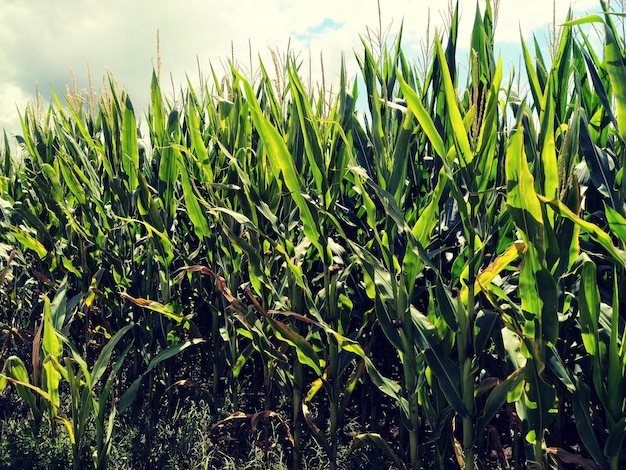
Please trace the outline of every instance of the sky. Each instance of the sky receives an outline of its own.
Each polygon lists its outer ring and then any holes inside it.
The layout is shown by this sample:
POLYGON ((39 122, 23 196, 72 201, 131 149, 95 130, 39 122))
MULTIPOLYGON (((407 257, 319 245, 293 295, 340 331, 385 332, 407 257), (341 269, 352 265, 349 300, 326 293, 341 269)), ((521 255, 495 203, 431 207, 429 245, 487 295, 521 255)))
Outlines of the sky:
MULTIPOLYGON (((27 103, 35 97, 37 89, 47 102, 52 88, 61 96, 68 86, 89 89, 89 74, 94 88, 101 88, 104 76, 111 71, 119 85, 127 89, 136 110, 145 115, 152 71, 157 65, 157 35, 158 31, 162 77, 178 92, 188 77, 196 83, 199 68, 206 77, 212 64, 218 73, 225 73, 227 63, 233 55, 243 68, 256 66, 259 55, 268 65, 270 49, 283 54, 288 48, 301 59, 308 75, 309 56, 312 65, 310 75, 318 83, 321 76, 320 53, 323 57, 325 83, 337 83, 342 54, 346 59, 349 72, 356 72, 355 54, 362 54, 362 38, 379 29, 379 25, 393 37, 403 23, 403 50, 408 57, 419 61, 430 17, 430 35, 437 28, 443 31, 449 0, 380 0, 380 19, 377 0, 186 0, 173 1, 159 0, 0 0, 0 129, 5 129, 9 135, 20 133, 18 111, 23 113, 27 103)), ((548 29, 553 20, 553 6, 557 23, 562 22, 571 6, 576 16, 599 11, 599 0, 554 0, 505 0, 501 0, 496 28, 496 49, 502 52, 505 69, 519 66, 520 34, 527 40, 535 33, 538 39, 547 43, 548 29)), ((468 42, 477 4, 476 0, 459 0, 461 19, 459 38, 462 44, 468 42)), ((479 9, 484 10, 485 0, 478 0, 479 9)))

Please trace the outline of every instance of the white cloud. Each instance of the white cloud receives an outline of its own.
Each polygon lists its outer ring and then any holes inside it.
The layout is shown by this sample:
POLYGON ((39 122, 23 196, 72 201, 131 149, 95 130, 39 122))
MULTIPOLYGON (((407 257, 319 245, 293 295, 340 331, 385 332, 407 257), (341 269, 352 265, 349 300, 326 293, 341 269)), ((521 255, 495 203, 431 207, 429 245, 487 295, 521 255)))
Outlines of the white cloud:
POLYGON ((11 83, 5 83, 0 88, 0 111, 0 129, 6 129, 10 132, 16 132, 19 128, 19 113, 23 113, 23 111, 26 107, 31 96, 23 91, 19 86, 11 83))

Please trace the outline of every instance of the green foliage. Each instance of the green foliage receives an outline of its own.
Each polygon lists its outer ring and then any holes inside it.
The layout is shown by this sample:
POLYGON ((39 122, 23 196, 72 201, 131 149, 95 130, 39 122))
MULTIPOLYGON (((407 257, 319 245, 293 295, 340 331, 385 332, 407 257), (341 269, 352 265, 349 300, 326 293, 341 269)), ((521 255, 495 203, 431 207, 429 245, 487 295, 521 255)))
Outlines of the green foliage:
POLYGON ((9 470, 16 470, 26 468, 37 470, 53 469, 58 470, 66 469, 72 467, 72 454, 71 445, 67 435, 57 435, 55 439, 49 439, 45 437, 50 430, 46 424, 39 433, 34 434, 25 420, 11 418, 3 421, 0 430, 0 467, 9 470))
POLYGON ((264 466, 349 468, 373 447, 377 458, 400 468, 486 467, 492 450, 506 468, 503 444, 512 448, 515 465, 548 469, 560 463, 612 470, 623 467, 626 400, 626 316, 621 292, 626 291, 626 179, 624 45, 605 2, 602 14, 567 20, 555 41, 552 61, 544 60, 539 43, 522 44, 530 97, 521 100, 503 80, 502 62, 494 55, 494 9, 489 1, 483 11, 476 9, 466 83, 459 83, 457 48, 458 6, 451 13, 449 34, 434 38, 429 64, 422 77, 401 50, 402 29, 393 43, 367 44, 358 59, 368 109, 357 110, 357 80, 349 84, 343 63, 339 89, 333 95, 306 89, 296 58, 286 57, 275 81, 261 63, 257 80, 232 67, 222 80, 213 69, 210 80, 184 90, 175 104, 165 99, 157 75, 153 73, 144 139, 130 99, 113 81, 95 104, 70 95, 39 114, 30 106, 22 116, 23 162, 13 158, 5 135, 0 180, 0 299, 2 336, 0 390, 13 388, 29 409, 33 434, 24 440, 41 439, 42 428, 68 436, 74 468, 84 465, 87 451, 95 468, 113 468, 125 458, 115 444, 127 449, 135 466, 264 466), (163 424, 161 412, 176 414, 175 394, 193 389, 200 408, 163 424), (602 25, 604 47, 601 59, 582 27, 590 22, 602 25), (221 450, 219 443, 247 439, 249 461, 221 450), (168 442, 171 453, 137 458, 168 442))

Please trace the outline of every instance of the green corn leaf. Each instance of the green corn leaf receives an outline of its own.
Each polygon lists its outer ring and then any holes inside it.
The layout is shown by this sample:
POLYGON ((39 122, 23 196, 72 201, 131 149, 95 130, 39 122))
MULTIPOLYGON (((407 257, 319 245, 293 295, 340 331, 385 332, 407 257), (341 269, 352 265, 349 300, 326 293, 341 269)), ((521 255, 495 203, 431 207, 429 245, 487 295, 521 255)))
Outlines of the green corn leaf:
POLYGON ((480 178, 479 191, 488 191, 493 184, 495 176, 495 168, 494 161, 497 157, 497 152, 496 147, 498 144, 498 112, 500 108, 499 95, 500 95, 502 75, 502 60, 500 56, 493 77, 493 81, 487 97, 485 108, 478 137, 476 154, 482 156, 478 166, 479 178, 480 178))
POLYGON ((31 249, 37 254, 40 259, 44 259, 48 255, 48 251, 43 244, 26 232, 14 227, 10 227, 11 235, 26 249, 31 249))
POLYGON ((58 359, 61 355, 63 350, 63 346, 54 327, 52 314, 49 300, 47 296, 44 296, 44 310, 43 321, 44 321, 42 346, 45 356, 42 364, 43 372, 43 380, 45 385, 45 389, 53 406, 49 410, 53 417, 56 416, 57 410, 60 405, 59 385, 62 377, 50 358, 58 359))
POLYGON ((567 369, 556 347, 551 347, 546 349, 547 359, 546 363, 550 368, 557 379, 566 387, 568 391, 572 393, 576 391, 576 388, 570 373, 567 369))
POLYGON ((364 248, 356 244, 350 240, 347 240, 351 248, 356 254, 358 263, 371 270, 370 279, 384 301, 388 301, 393 300, 393 289, 391 281, 391 275, 384 267, 377 258, 364 248))
MULTIPOLYGON (((245 215, 233 210, 223 207, 215 206, 210 209, 214 214, 222 213, 227 215, 247 230, 254 232, 260 235, 263 235, 259 228, 247 217, 245 215)), ((276 221, 279 219, 275 219, 276 221)))
MULTIPOLYGON (((143 173, 138 173, 139 189, 138 209, 142 217, 159 232, 165 232, 165 227, 158 208, 150 191, 145 177, 143 173)), ((168 253, 164 253, 166 259, 168 253)))
POLYGON ((454 140, 457 147, 457 152, 461 157, 462 165, 470 163, 473 159, 473 151, 470 144, 465 126, 460 111, 455 87, 454 87, 443 49, 439 40, 435 40, 435 53, 440 60, 447 107, 447 114, 453 133, 454 140))
POLYGON ((119 414, 125 413, 123 412, 130 407, 135 400, 143 379, 143 375, 141 375, 136 379, 135 379, 125 392, 124 392, 120 398, 119 405, 119 414))
POLYGON ((372 382, 379 390, 394 399, 402 411, 408 417, 408 401, 401 394, 401 388, 398 383, 383 376, 378 370, 375 365, 365 352, 362 347, 358 342, 338 333, 320 319, 315 320, 293 312, 280 312, 270 311, 269 314, 279 314, 297 318, 302 321, 316 326, 323 330, 326 334, 333 337, 339 346, 344 350, 352 353, 364 361, 365 367, 372 382))
POLYGON ((403 198, 405 190, 405 184, 408 168, 411 161, 411 145, 413 138, 415 120, 411 112, 407 112, 404 118, 396 139, 396 141, 391 158, 393 162, 391 176, 389 177, 388 184, 389 191, 393 194, 395 201, 400 205, 403 198))
POLYGON ((441 276, 437 276, 437 279, 435 289, 435 296, 440 313, 452 331, 458 331, 457 313, 458 315, 457 308, 461 307, 452 297, 450 291, 444 284, 441 276))
MULTIPOLYGON (((417 243, 423 247, 428 246, 432 233, 439 221, 439 207, 441 198, 445 189, 446 189, 448 180, 445 176, 444 170, 441 169, 438 179, 437 184, 427 205, 421 213, 415 224, 411 230, 411 232, 417 243)), ((412 295, 417 277, 423 268, 426 261, 421 258, 417 250, 407 249, 403 262, 403 271, 405 275, 407 292, 409 296, 412 295)))
POLYGON ((55 406, 49 394, 40 388, 33 385, 29 382, 28 373, 24 364, 18 356, 10 356, 5 362, 0 377, 0 391, 4 389, 10 382, 15 386, 19 396, 29 405, 31 411, 38 421, 44 412, 39 408, 36 395, 40 396, 53 407, 55 406))
POLYGON ((554 75, 551 74, 546 88, 541 124, 540 138, 541 142, 541 160, 544 182, 544 195, 553 199, 558 196, 560 187, 557 163, 557 156, 555 146, 554 129, 555 115, 554 117, 555 105, 553 94, 553 79, 554 75))
MULTIPOLYGON (((482 356, 483 352, 488 350, 490 344, 497 336, 498 329, 501 327, 501 319, 498 313, 490 310, 482 309, 476 314, 473 331, 474 337, 474 347, 478 357, 482 356)), ((460 310, 463 308, 460 304, 460 310)))
POLYGON ((510 142, 507 152, 506 162, 507 192, 507 205, 508 210, 526 242, 527 247, 520 273, 519 290, 522 301, 522 309, 536 317, 530 322, 536 322, 535 327, 539 326, 539 331, 534 334, 535 338, 545 340, 550 344, 554 344, 558 337, 557 292, 556 284, 551 274, 544 265, 545 249, 543 218, 539 197, 535 192, 533 178, 529 170, 523 147, 521 127, 518 127, 510 142))
POLYGON ((617 108, 616 117, 618 124, 618 128, 619 136, 624 144, 626 141, 626 63, 623 51, 614 27, 607 14, 604 21, 605 29, 605 37, 604 58, 617 108))
POLYGON ((168 117, 168 122, 165 137, 167 144, 160 153, 158 176, 160 181, 164 183, 165 187, 160 191, 164 206, 167 216, 166 225, 170 225, 175 215, 176 208, 174 190, 175 192, 176 182, 179 172, 179 160, 178 156, 180 152, 175 152, 174 145, 177 144, 179 130, 178 121, 178 111, 173 110, 168 117))
POLYGON ((380 434, 368 432, 359 434, 354 437, 352 444, 345 458, 346 459, 355 451, 364 446, 370 444, 372 444, 380 448, 395 464, 400 469, 407 469, 406 465, 393 450, 388 442, 384 440, 380 434))
POLYGON ((187 120, 191 137, 191 146, 200 167, 204 173, 206 178, 206 182, 211 183, 214 181, 214 177, 211 163, 200 129, 200 122, 195 108, 190 102, 187 113, 187 120))
POLYGON ((596 276, 596 266, 591 260, 587 260, 583 264, 581 275, 581 286, 579 294, 579 307, 581 327, 581 333, 584 346, 587 352, 593 357, 599 358, 598 343, 598 339, 600 303, 600 296, 596 276))
MULTIPOLYGON (((276 232, 280 233, 278 218, 266 201, 262 199, 259 193, 259 188, 253 185, 248 174, 242 167, 239 161, 229 153, 227 149, 219 141, 218 144, 223 153, 227 155, 231 166, 235 168, 241 185, 246 196, 250 201, 251 205, 256 208, 257 212, 264 216, 276 232)), ((255 223, 246 217, 246 219, 255 227, 255 231, 257 231, 255 223)), ((236 191, 241 188, 238 186, 231 188, 236 191)), ((256 212, 252 212, 251 216, 256 216, 256 212)), ((216 207, 215 210, 221 210, 222 208, 216 207)))
MULTIPOLYGON (((541 376, 536 366, 534 361, 528 361, 525 367, 523 376, 526 386, 522 395, 522 399, 515 404, 519 414, 528 422, 529 430, 525 437, 528 442, 532 444, 537 444, 543 442, 545 430, 550 420, 550 416, 549 412, 553 409, 556 397, 556 393, 554 387, 548 384, 541 376)), ((534 459, 538 461, 542 460, 542 455, 534 455, 534 459)))
POLYGON ((331 446, 326 436, 322 430, 317 426, 307 404, 303 400, 302 405, 302 414, 314 437, 318 444, 326 451, 327 455, 332 455, 331 446))
POLYGON ((298 115, 298 120, 304 141, 305 151, 316 187, 318 193, 325 198, 328 188, 327 171, 327 167, 322 149, 322 144, 320 140, 320 130, 317 124, 317 119, 313 113, 309 101, 306 97, 302 83, 298 75, 294 64, 288 67, 290 88, 296 107, 298 115))
POLYGON ((291 345, 295 350, 299 361, 303 364, 311 367, 318 377, 322 375, 322 371, 320 367, 320 359, 309 342, 292 328, 287 324, 273 320, 268 314, 266 317, 277 333, 277 337, 291 345))
MULTIPOLYGON (((2 155, 5 157, 1 165, 2 171, 1 169, 3 175, 8 176, 10 175, 12 170, 13 162, 11 158, 11 149, 8 138, 6 130, 3 130, 2 134, 3 136, 2 140, 3 144, 2 155)), ((2 196, 3 192, 1 185, 0 188, 0 196, 2 196)))
POLYGON ((158 231, 155 227, 144 221, 140 220, 123 217, 115 216, 115 218, 121 221, 131 224, 139 224, 143 226, 151 236, 156 235, 159 239, 161 246, 163 249, 163 253, 168 255, 163 257, 165 260, 169 260, 173 259, 174 253, 172 246, 172 242, 166 233, 158 231))
POLYGON ((39 420, 42 413, 38 406, 36 398, 32 391, 34 387, 30 384, 28 372, 22 360, 16 356, 10 356, 5 361, 0 376, 0 392, 4 390, 9 383, 13 383, 19 396, 28 405, 36 420, 39 420))
POLYGON ((365 370, 365 361, 359 361, 357 365, 353 369, 348 378, 345 385, 344 394, 341 400, 339 407, 340 413, 342 415, 346 413, 346 409, 351 402, 352 397, 355 390, 358 384, 362 381, 361 379, 365 370))
MULTIPOLYGON (((231 369, 231 373, 236 380, 239 376, 244 366, 248 361, 252 355, 255 351, 254 344, 250 343, 237 357, 231 369)), ((250 335, 251 340, 252 335, 250 335)))
POLYGON ((595 23, 604 23, 603 18, 599 15, 595 14, 591 14, 583 17, 569 20, 563 23, 564 26, 579 25, 595 23))
POLYGON ((150 110, 152 133, 156 138, 154 143, 156 147, 165 144, 157 139, 161 138, 165 126, 164 107, 158 78, 156 73, 153 69, 150 88, 150 98, 151 106, 150 110))
POLYGON ((541 338, 547 346, 552 346, 556 344, 559 337, 558 297, 557 284, 551 272, 543 266, 540 271, 536 273, 536 277, 535 281, 536 285, 535 295, 541 298, 542 307, 541 318, 541 338))
POLYGON ((593 86, 593 90, 602 104, 605 112, 606 112, 616 129, 618 126, 617 120, 614 113, 603 81, 600 76, 600 72, 604 77, 606 72, 601 67, 599 61, 594 60, 590 52, 587 48, 583 48, 582 53, 586 63, 588 72, 591 78, 593 86))
POLYGON ((43 296, 44 306, 44 312, 43 319, 44 323, 43 332, 43 338, 42 345, 45 355, 51 355, 58 358, 62 355, 63 346, 61 341, 57 336, 54 325, 54 321, 49 298, 47 296, 43 296))
POLYGON ((525 67, 535 108, 538 110, 539 114, 543 111, 544 97, 544 92, 540 85, 539 78, 535 70, 532 58, 528 48, 520 31, 520 38, 522 46, 525 67))
POLYGON ((615 173, 611 159, 607 152, 603 149, 598 148, 593 142, 589 130, 589 125, 583 111, 581 109, 580 118, 580 151, 583 156, 590 167, 591 175, 591 179, 597 190, 606 198, 610 201, 612 206, 619 207, 619 199, 615 193, 614 188, 615 184, 615 173))
POLYGON ((283 139, 278 131, 264 115, 249 83, 239 76, 243 85, 252 118, 263 142, 270 162, 275 171, 279 169, 284 178, 284 182, 299 210, 303 225, 303 231, 317 249, 321 257, 326 258, 326 251, 322 245, 322 236, 320 230, 320 224, 316 213, 311 211, 309 204, 303 195, 300 179, 292 157, 283 139))
POLYGON ((614 268, 613 277, 614 281, 613 288, 612 311, 610 338, 608 348, 608 365, 606 390, 609 398, 606 402, 610 419, 615 422, 619 420, 623 415, 626 404, 626 332, 620 341, 619 335, 620 333, 620 303, 621 299, 619 291, 619 278, 617 268, 614 268))
POLYGON ((360 167, 361 166, 350 165, 349 170, 352 174, 357 193, 361 196, 363 200, 362 203, 365 210, 368 224, 372 227, 376 226, 377 221, 376 218, 376 207, 374 201, 364 187, 364 183, 369 178, 364 168, 360 167))
POLYGON ((476 61, 472 63, 472 68, 474 68, 473 75, 478 82, 482 82, 491 79, 493 68, 493 60, 494 58, 492 42, 493 37, 492 32, 491 7, 489 3, 486 7, 484 21, 477 3, 475 12, 474 23, 472 30, 470 49, 476 56, 476 61))
MULTIPOLYGON (((366 43, 364 39, 362 39, 364 47, 364 57, 359 63, 367 91, 368 101, 368 106, 372 120, 368 133, 373 146, 374 155, 379 157, 385 154, 385 136, 383 128, 383 118, 381 114, 382 109, 381 104, 381 98, 377 83, 378 66, 371 50, 366 43)), ((375 158, 374 163, 379 161, 375 158)))
POLYGON ((147 299, 141 298, 136 298, 129 295, 125 293, 119 293, 120 297, 131 302, 139 307, 146 308, 150 310, 161 314, 169 318, 178 322, 182 322, 183 320, 187 319, 187 317, 172 311, 171 308, 158 302, 147 299))
POLYGON ((505 162, 507 185, 507 208, 517 227, 521 230, 527 244, 532 245, 536 250, 540 260, 544 258, 545 249, 543 219, 540 202, 534 188, 534 179, 529 169, 523 145, 523 132, 520 124, 510 139, 505 162))
POLYGON ((181 352, 189 347, 194 345, 199 344, 206 342, 206 340, 201 338, 193 338, 193 339, 185 341, 170 347, 162 351, 153 358, 150 361, 146 370, 143 374, 146 374, 153 370, 158 364, 177 355, 181 352))
POLYGON ((383 376, 378 370, 372 361, 366 355, 362 359, 364 360, 367 372, 374 385, 383 393, 395 400, 401 411, 405 416, 409 416, 409 407, 407 399, 401 394, 401 388, 399 384, 394 381, 383 376))
MULTIPOLYGON (((572 62, 573 36, 571 32, 571 26, 566 24, 561 29, 558 47, 556 51, 548 81, 552 78, 553 82, 552 85, 555 92, 554 96, 556 107, 556 112, 559 117, 565 117, 570 98, 569 81, 569 77, 573 75, 572 62)), ((571 10, 567 14, 567 19, 571 19, 571 10)), ((546 92, 545 99, 550 95, 546 92)), ((549 85, 545 86, 547 91, 549 85)))
POLYGON ((124 412, 134 401, 141 385, 142 380, 148 374, 160 363, 175 356, 190 346, 206 342, 206 340, 201 338, 196 338, 179 343, 163 350, 151 359, 146 370, 136 379, 133 382, 120 398, 119 411, 120 414, 124 412))
POLYGON ((24 383, 29 383, 29 375, 23 362, 18 356, 10 356, 3 364, 2 374, 0 377, 0 391, 3 391, 6 387, 8 383, 8 377, 24 383))
POLYGON ((482 411, 476 420, 475 431, 475 438, 478 443, 485 430, 493 418, 506 402, 509 394, 521 384, 523 379, 523 369, 517 369, 504 380, 499 382, 490 392, 482 411))
POLYGON ((193 224, 196 235, 201 239, 211 235, 211 231, 206 217, 200 205, 200 196, 194 189, 181 152, 176 148, 172 150, 178 162, 179 172, 181 179, 186 210, 189 217, 193 224))
POLYGON ((264 96, 263 95, 264 101, 263 102, 264 108, 276 123, 280 122, 283 118, 283 109, 281 105, 281 101, 284 100, 285 90, 282 90, 282 95, 279 94, 281 90, 275 90, 272 79, 267 72, 267 70, 262 61, 259 61, 259 66, 262 76, 261 84, 262 84, 264 96))
POLYGON ((604 455, 608 456, 610 460, 617 462, 621 453, 623 453, 624 448, 623 444, 626 437, 626 416, 622 416, 620 420, 615 423, 611 428, 603 449, 604 455))
POLYGON ((138 186, 137 173, 139 170, 139 155, 137 139, 137 130, 135 117, 133 108, 129 98, 126 98, 125 108, 123 118, 122 155, 122 165, 128 179, 128 189, 133 192, 138 186))
POLYGON ((622 267, 626 266, 626 252, 618 248, 614 245, 610 236, 596 225, 583 219, 570 210, 567 206, 560 201, 551 200, 540 195, 538 195, 539 199, 548 204, 562 216, 576 223, 581 229, 587 233, 598 243, 607 250, 607 251, 622 267))
POLYGON ((626 219, 618 211, 611 207, 605 204, 605 215, 610 228, 613 233, 618 237, 622 244, 622 246, 626 246, 626 219))
POLYGON ((458 366, 445 354, 441 348, 441 341, 435 333, 435 328, 424 315, 419 312, 415 307, 410 306, 411 319, 417 333, 416 338, 416 342, 419 348, 424 352, 427 362, 433 373, 437 378, 442 392, 454 410, 462 417, 468 417, 467 411, 464 405, 460 390, 460 375, 458 366))
POLYGON ((80 204, 85 204, 86 200, 85 192, 83 188, 81 183, 75 173, 68 165, 63 156, 57 158, 60 170, 64 181, 70 191, 76 199, 80 204))
POLYGON ((402 93, 406 100, 408 108, 416 117, 425 134, 426 134, 435 152, 442 160, 446 158, 447 154, 445 149, 443 140, 436 127, 429 113, 424 106, 420 98, 413 89, 407 83, 401 75, 398 75, 398 79, 402 93))
POLYGON ((61 187, 60 171, 58 168, 58 162, 55 162, 55 166, 45 163, 41 165, 41 171, 46 177, 50 185, 49 189, 53 198, 57 201, 63 200, 63 191, 61 187))
MULTIPOLYGON (((134 324, 127 324, 119 330, 111 338, 102 349, 96 361, 93 366, 91 373, 91 380, 92 386, 96 384, 109 366, 112 355, 116 346, 128 331, 134 327, 134 324)), ((121 361, 117 366, 119 368, 121 365, 121 361)))
POLYGON ((52 356, 47 356, 42 363, 44 389, 48 395, 50 402, 49 412, 53 418, 57 415, 60 402, 59 386, 61 381, 62 376, 54 365, 51 359, 52 356))
POLYGON ((56 331, 61 331, 64 325, 67 312, 67 307, 68 305, 66 301, 67 286, 67 277, 60 284, 50 305, 50 312, 52 324, 56 331))
POLYGON ((536 35, 533 33, 533 39, 535 52, 534 56, 536 67, 535 65, 535 69, 541 90, 545 91, 548 78, 548 74, 550 70, 549 64, 547 64, 543 57, 542 46, 537 39, 536 35))

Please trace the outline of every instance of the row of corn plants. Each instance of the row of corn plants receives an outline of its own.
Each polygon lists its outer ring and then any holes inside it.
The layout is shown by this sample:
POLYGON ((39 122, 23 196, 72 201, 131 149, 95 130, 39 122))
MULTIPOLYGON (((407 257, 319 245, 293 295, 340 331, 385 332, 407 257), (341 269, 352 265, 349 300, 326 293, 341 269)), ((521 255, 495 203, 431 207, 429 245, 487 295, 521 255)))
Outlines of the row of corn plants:
POLYGON ((98 98, 69 93, 64 104, 56 95, 48 108, 29 107, 22 116, 21 154, 17 159, 5 134, 0 175, 1 391, 11 385, 28 407, 34 433, 45 419, 62 426, 71 438, 75 468, 83 468, 86 448, 95 468, 107 468, 117 422, 134 409, 157 409, 178 386, 194 385, 202 390, 218 433, 246 424, 259 435, 266 458, 279 433, 289 468, 304 468, 309 443, 315 442, 325 461, 319 467, 345 468, 354 454, 374 445, 397 468, 484 468, 495 454, 499 467, 618 469, 626 465, 626 56, 623 38, 614 24, 619 18, 601 1, 601 14, 566 19, 554 44, 554 56, 545 58, 541 44, 523 42, 523 71, 513 72, 506 83, 502 62, 494 53, 494 11, 489 1, 482 12, 477 7, 467 64, 457 62, 458 4, 445 35, 433 39, 429 63, 422 75, 401 49, 402 30, 392 44, 363 42, 364 53, 357 57, 361 79, 350 82, 343 63, 337 93, 305 87, 296 58, 276 59, 275 76, 261 62, 255 77, 247 77, 233 65, 224 78, 211 68, 210 78, 194 88, 190 81, 176 99, 166 99, 156 73, 152 80, 146 137, 141 139, 137 117, 125 91, 120 91, 112 78, 98 98), (594 25, 604 44, 599 55, 586 26, 594 25), (526 98, 515 87, 515 72, 529 87, 526 98), (191 350, 205 358, 199 364, 187 363, 191 350), (357 108, 359 94, 365 94, 367 110, 357 108), (467 67, 464 84, 458 70, 467 67))

